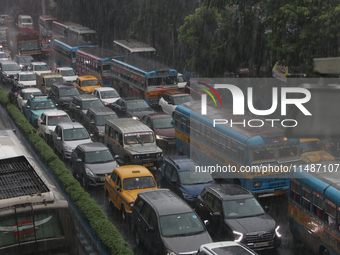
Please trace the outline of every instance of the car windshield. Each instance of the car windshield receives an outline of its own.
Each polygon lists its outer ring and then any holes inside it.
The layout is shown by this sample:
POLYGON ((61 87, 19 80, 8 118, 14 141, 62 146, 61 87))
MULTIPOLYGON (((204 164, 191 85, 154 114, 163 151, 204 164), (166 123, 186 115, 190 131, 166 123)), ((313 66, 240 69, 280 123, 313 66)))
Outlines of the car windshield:
POLYGON ((69 141, 80 140, 89 139, 89 135, 87 131, 83 128, 76 128, 72 129, 65 129, 64 132, 64 141, 69 141))
POLYGON ((48 116, 48 123, 45 123, 49 126, 55 126, 60 123, 71 122, 70 118, 66 115, 62 115, 58 116, 48 116))
POLYGON ((73 87, 67 88, 63 88, 59 90, 59 96, 62 97, 69 97, 77 95, 79 95, 79 91, 76 89, 78 88, 76 88, 72 86, 73 87))
POLYGON ((131 101, 127 102, 127 109, 129 110, 133 110, 142 109, 149 108, 149 105, 143 100, 138 100, 134 101, 131 101))
POLYGON ((154 179, 150 176, 146 176, 142 177, 139 177, 127 178, 123 180, 123 189, 125 190, 144 189, 157 187, 156 186, 154 179))
POLYGON ((28 18, 23 18, 25 19, 21 19, 22 23, 32 23, 32 19, 28 18))
POLYGON ((21 74, 20 77, 20 81, 35 81, 36 79, 36 75, 34 74, 21 74))
POLYGON ((226 201, 223 201, 223 207, 224 217, 227 218, 236 218, 249 217, 257 215, 261 215, 265 213, 263 209, 259 203, 256 199, 257 198, 248 198, 244 199, 238 199, 226 201))
POLYGON ((119 95, 116 90, 111 90, 107 91, 102 91, 101 94, 102 99, 114 98, 119 97, 119 95))
POLYGON ((160 227, 162 235, 166 237, 184 236, 188 236, 197 234, 205 231, 205 229, 203 225, 197 216, 194 212, 187 212, 189 213, 174 214, 172 215, 160 216, 160 227))
POLYGON ((85 80, 83 81, 82 82, 82 86, 90 86, 99 85, 99 84, 98 80, 85 80))
POLYGON ((20 67, 16 64, 6 64, 5 66, 4 64, 2 70, 5 71, 20 71, 20 67))
POLYGON ((322 144, 321 146, 321 142, 317 141, 311 141, 309 142, 304 142, 300 143, 301 150, 301 154, 302 153, 313 151, 322 151, 323 149, 322 144))
POLYGON ((99 126, 104 126, 107 119, 116 119, 119 117, 115 114, 110 114, 106 115, 97 115, 96 118, 96 125, 99 126))
POLYGON ((61 70, 62 76, 75 76, 76 75, 73 69, 70 69, 66 70, 61 70))
POLYGON ((153 125, 155 129, 165 129, 174 128, 174 123, 173 119, 169 116, 169 117, 154 119, 153 120, 153 125))
POLYGON ((87 152, 85 154, 85 162, 83 163, 90 164, 98 164, 110 162, 114 161, 114 159, 112 155, 109 150, 97 150, 99 151, 95 151, 87 152))
POLYGON ((95 100, 86 100, 82 102, 82 109, 86 110, 90 108, 99 107, 104 107, 103 103, 98 99, 93 99, 95 100))
POLYGON ((55 106, 53 102, 51 101, 41 101, 39 102, 32 102, 32 110, 38 110, 51 109, 55 108, 55 106))
POLYGON ((124 139, 125 144, 131 145, 132 144, 136 144, 153 143, 154 141, 154 137, 153 133, 149 132, 145 132, 143 133, 137 133, 125 134, 124 139))
POLYGON ((213 182, 213 178, 211 176, 209 172, 196 171, 192 171, 188 170, 189 171, 181 171, 180 170, 179 175, 181 182, 182 185, 191 185, 207 183, 213 182))
POLYGON ((174 105, 178 105, 188 102, 193 101, 192 97, 190 95, 186 95, 184 96, 177 96, 173 97, 174 105))
POLYGON ((34 61, 33 57, 31 56, 22 56, 18 58, 19 63, 32 63, 30 62, 34 61))
POLYGON ((34 65, 34 70, 37 71, 45 71, 50 70, 50 69, 47 64, 43 64, 39 65, 34 65))

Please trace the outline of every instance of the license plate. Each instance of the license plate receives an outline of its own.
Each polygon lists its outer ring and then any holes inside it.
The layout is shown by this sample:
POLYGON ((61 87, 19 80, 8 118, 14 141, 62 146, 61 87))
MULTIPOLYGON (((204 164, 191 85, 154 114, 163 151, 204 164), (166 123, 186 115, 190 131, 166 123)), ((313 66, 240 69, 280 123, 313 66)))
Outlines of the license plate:
POLYGON ((101 181, 105 181, 105 177, 101 177, 101 181))
POLYGON ((263 242, 261 243, 256 243, 255 242, 254 247, 262 247, 269 246, 269 242, 263 242))
POLYGON ((275 196, 282 195, 282 190, 276 190, 274 194, 275 196))
POLYGON ((143 166, 147 167, 152 166, 154 166, 154 163, 145 163, 147 164, 143 164, 143 166))
POLYGON ((168 144, 170 145, 174 145, 175 143, 175 141, 169 141, 168 144))

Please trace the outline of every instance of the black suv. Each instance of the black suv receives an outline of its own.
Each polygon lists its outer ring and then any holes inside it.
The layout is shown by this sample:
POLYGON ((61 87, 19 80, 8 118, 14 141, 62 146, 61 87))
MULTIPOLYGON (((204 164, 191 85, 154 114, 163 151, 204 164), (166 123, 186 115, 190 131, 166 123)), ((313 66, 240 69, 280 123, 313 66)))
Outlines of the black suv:
POLYGON ((79 93, 75 85, 70 82, 66 82, 62 83, 58 83, 52 84, 51 88, 49 91, 49 96, 52 100, 58 107, 59 108, 65 111, 69 111, 70 105, 72 101, 74 96, 79 95, 79 93))
POLYGON ((120 98, 111 105, 111 108, 116 112, 119 117, 131 117, 138 120, 145 115, 150 114, 155 112, 147 103, 144 99, 136 98, 120 98))
POLYGON ((111 109, 107 107, 98 107, 94 108, 89 108, 85 116, 82 121, 83 126, 87 129, 89 133, 94 135, 94 140, 100 142, 104 142, 105 126, 106 119, 117 119, 118 117, 116 113, 111 109))
POLYGON ((135 236, 136 245, 142 243, 150 250, 152 254, 196 254, 199 247, 203 244, 213 242, 201 220, 197 216, 190 206, 185 203, 182 199, 168 189, 155 189, 139 192, 134 204, 132 211, 132 223, 135 236))
POLYGON ((70 115, 71 119, 78 122, 82 122, 83 118, 86 116, 87 111, 89 108, 100 107, 105 107, 101 100, 96 97, 92 95, 86 94, 79 94, 81 95, 74 96, 72 101, 70 104, 70 115))
POLYGON ((254 250, 260 250, 271 249, 279 247, 281 243, 281 235, 274 219, 266 213, 252 193, 240 186, 235 184, 219 184, 205 187, 196 202, 195 210, 202 220, 206 222, 206 226, 215 241, 232 240, 243 244, 254 250))

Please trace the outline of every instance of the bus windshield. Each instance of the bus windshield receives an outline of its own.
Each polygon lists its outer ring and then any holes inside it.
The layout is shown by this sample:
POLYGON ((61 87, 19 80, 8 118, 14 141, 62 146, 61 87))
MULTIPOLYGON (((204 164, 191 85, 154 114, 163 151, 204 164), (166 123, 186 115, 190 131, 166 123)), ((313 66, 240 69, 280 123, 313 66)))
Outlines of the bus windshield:
POLYGON ((304 142, 300 143, 301 149, 301 153, 303 153, 313 151, 319 151, 323 150, 323 148, 320 142, 318 141, 312 141, 308 142, 304 142))
POLYGON ((252 153, 253 157, 253 161, 275 161, 275 153, 274 149, 272 149, 263 147, 258 149, 253 149, 252 153))
POLYGON ((177 77, 175 76, 171 76, 173 77, 167 76, 169 77, 150 78, 148 80, 148 86, 152 86, 167 85, 177 85, 177 77))

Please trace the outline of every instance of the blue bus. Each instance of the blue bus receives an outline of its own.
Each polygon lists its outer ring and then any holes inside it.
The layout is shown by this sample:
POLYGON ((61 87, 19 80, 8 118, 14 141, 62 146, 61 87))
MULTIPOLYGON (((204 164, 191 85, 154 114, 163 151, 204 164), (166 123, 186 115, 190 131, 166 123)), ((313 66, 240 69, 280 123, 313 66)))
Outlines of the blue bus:
POLYGON ((96 77, 100 82, 103 87, 112 87, 112 83, 111 64, 110 60, 115 56, 113 50, 110 50, 99 47, 94 47, 92 48, 88 47, 86 48, 79 48, 76 53, 76 64, 77 68, 76 69, 80 75, 91 75, 96 77))
MULTIPOLYGON (((239 184, 250 191, 257 197, 276 196, 288 192, 289 186, 289 173, 294 165, 300 163, 301 159, 299 151, 299 139, 289 139, 284 136, 284 130, 274 125, 263 123, 263 127, 251 127, 247 124, 250 120, 250 116, 246 115, 238 116, 232 115, 232 111, 227 108, 217 108, 207 105, 207 111, 208 115, 201 115, 201 102, 197 101, 194 101, 177 106, 174 115, 176 143, 176 147, 180 153, 185 154, 198 161, 202 164, 202 168, 197 170, 212 172, 213 177, 219 181, 239 184), (230 123, 214 125, 214 119, 221 119, 228 120, 230 123), (234 125, 230 124, 232 118, 234 125)), ((264 120, 257 120, 258 124, 264 120)), ((250 122, 255 125, 253 120, 250 122)))
POLYGON ((177 71, 169 68, 159 62, 152 57, 136 55, 132 54, 130 55, 122 56, 111 59, 111 71, 113 79, 113 86, 119 93, 123 97, 137 97, 144 98, 150 106, 157 107, 159 103, 159 100, 165 92, 170 92, 177 91, 177 71))
POLYGON ((93 45, 88 44, 84 44, 78 45, 80 44, 76 41, 71 39, 62 38, 58 38, 60 39, 53 39, 52 47, 54 59, 54 61, 57 67, 71 67, 75 69, 76 69, 76 52, 79 48, 94 47, 93 45))
POLYGON ((314 254, 323 255, 330 255, 340 254, 340 177, 339 173, 340 169, 340 160, 316 163, 312 163, 308 165, 304 165, 292 171, 288 205, 288 209, 289 225, 295 242, 300 242, 309 248, 314 254))

